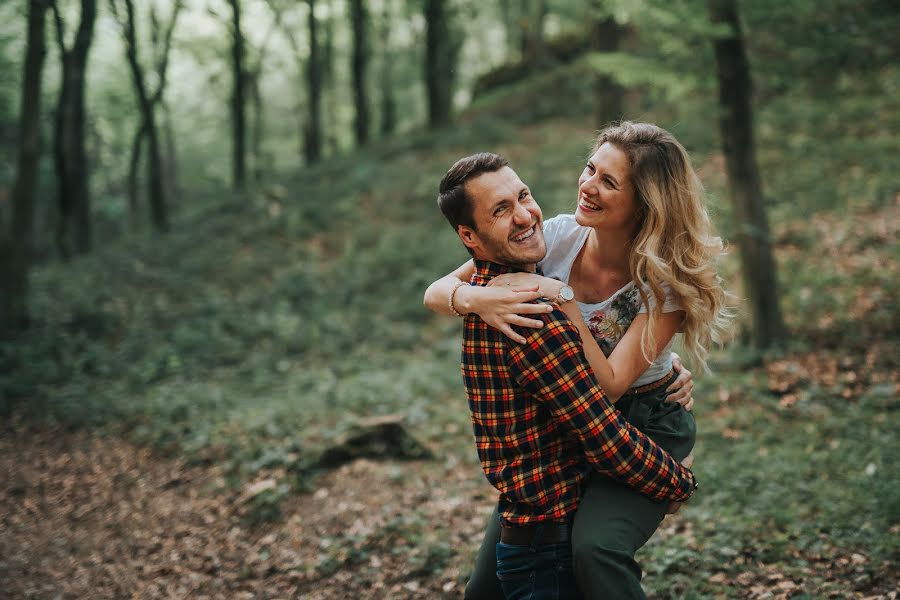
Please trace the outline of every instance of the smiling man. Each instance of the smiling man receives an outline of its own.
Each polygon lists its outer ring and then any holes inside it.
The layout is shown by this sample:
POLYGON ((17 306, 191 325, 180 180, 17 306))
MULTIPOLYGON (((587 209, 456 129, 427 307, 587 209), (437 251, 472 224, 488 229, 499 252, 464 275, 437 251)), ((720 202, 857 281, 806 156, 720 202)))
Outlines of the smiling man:
MULTIPOLYGON (((595 471, 619 481, 658 502, 686 500, 697 486, 693 473, 624 420, 598 385, 584 353, 578 329, 556 305, 572 299, 570 288, 554 300, 532 302, 524 312, 544 323, 540 329, 522 328, 523 343, 516 343, 473 313, 466 315, 462 353, 462 368, 478 455, 487 479, 499 492, 500 541, 496 546, 496 572, 506 598, 579 598, 572 567, 570 527, 585 480, 595 471)), ((482 152, 457 161, 440 182, 438 205, 474 259, 475 270, 469 285, 486 286, 495 276, 515 271, 533 271, 546 252, 541 209, 527 187, 501 156, 482 152)), ((449 308, 459 315, 453 297, 463 282, 457 282, 449 292, 449 308)), ((536 294, 523 292, 523 301, 537 300, 536 294)))

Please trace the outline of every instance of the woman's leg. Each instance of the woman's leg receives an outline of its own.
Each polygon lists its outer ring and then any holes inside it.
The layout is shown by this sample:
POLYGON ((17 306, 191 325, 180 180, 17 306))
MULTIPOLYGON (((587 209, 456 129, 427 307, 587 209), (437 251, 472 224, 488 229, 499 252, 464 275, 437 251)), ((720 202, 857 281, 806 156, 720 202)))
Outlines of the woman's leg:
POLYGON ((505 596, 497 576, 496 544, 499 542, 500 532, 498 512, 496 504, 486 524, 484 537, 476 558, 473 572, 466 586, 464 600, 505 600, 505 596))
MULTIPOLYGON (((572 538, 575 575, 584 598, 646 599, 640 583, 642 572, 633 555, 649 540, 666 514, 667 503, 656 503, 623 484, 604 476, 595 475, 588 483, 582 496, 574 521, 572 538)), ((659 399, 645 396, 631 399, 622 406, 622 412, 631 423, 640 429, 676 459, 681 460, 687 456, 694 444, 696 429, 693 415, 676 405, 663 404, 659 399)))

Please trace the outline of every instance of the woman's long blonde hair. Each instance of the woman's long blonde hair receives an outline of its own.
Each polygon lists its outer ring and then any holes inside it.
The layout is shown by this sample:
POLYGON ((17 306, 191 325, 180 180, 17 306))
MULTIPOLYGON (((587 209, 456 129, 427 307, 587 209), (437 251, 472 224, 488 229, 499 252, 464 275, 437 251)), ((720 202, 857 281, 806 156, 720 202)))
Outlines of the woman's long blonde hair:
POLYGON ((638 207, 638 228, 631 247, 630 272, 645 306, 650 306, 645 289, 649 287, 656 301, 652 310, 648 310, 648 325, 642 337, 642 348, 645 358, 652 360, 655 343, 652 327, 661 314, 666 299, 662 285, 667 284, 676 300, 686 313, 682 327, 684 350, 692 364, 704 371, 708 370, 706 360, 711 343, 722 343, 727 336, 732 315, 733 296, 725 290, 713 262, 724 250, 721 238, 715 235, 705 205, 702 183, 691 165, 687 151, 668 131, 651 124, 625 121, 608 127, 600 132, 594 143, 594 153, 607 141, 623 152, 630 161, 632 182, 638 207))

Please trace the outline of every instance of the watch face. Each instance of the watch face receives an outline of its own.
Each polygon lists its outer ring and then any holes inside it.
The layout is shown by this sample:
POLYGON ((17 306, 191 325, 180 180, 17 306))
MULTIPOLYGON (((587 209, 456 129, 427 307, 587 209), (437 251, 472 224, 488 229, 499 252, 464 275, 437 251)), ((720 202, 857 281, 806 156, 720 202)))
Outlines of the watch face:
POLYGON ((569 286, 563 286, 560 291, 560 295, 561 299, 565 301, 571 301, 574 297, 574 290, 569 286))

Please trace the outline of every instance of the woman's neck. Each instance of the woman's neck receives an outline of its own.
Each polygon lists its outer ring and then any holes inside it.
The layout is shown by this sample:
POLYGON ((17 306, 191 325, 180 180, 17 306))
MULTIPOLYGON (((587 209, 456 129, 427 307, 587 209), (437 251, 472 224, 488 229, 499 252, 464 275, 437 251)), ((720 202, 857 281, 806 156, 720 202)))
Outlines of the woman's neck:
POLYGON ((621 231, 613 231, 592 229, 589 236, 586 255, 587 261, 605 270, 613 270, 627 273, 629 269, 629 261, 631 252, 632 234, 621 231))

